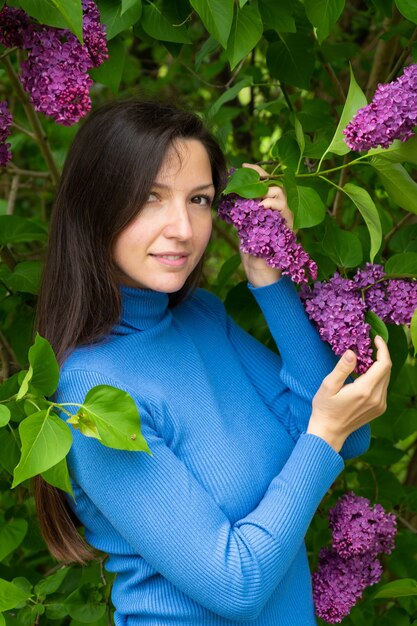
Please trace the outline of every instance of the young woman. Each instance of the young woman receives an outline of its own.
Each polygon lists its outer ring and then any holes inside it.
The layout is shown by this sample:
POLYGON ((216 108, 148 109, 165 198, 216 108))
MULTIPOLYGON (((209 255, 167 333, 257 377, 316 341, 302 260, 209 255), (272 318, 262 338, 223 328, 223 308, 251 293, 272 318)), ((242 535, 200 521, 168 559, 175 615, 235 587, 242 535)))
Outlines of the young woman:
MULTIPOLYGON (((224 626, 247 621, 260 626, 313 626, 315 622, 304 536, 318 504, 343 468, 343 459, 362 453, 369 444, 368 422, 384 411, 390 364, 386 344, 377 338, 377 360, 367 373, 348 385, 344 382, 355 367, 355 355, 349 350, 338 362, 307 319, 292 282, 259 259, 242 255, 249 288, 262 309, 280 352, 279 357, 238 327, 226 314, 222 302, 208 291, 196 289, 205 249, 211 234, 211 206, 225 182, 224 155, 197 116, 166 105, 129 101, 110 104, 92 113, 77 134, 67 159, 54 213, 39 308, 39 330, 52 344, 62 365, 58 402, 81 402, 90 388, 103 383, 124 389, 135 399, 140 413, 142 430, 153 455, 113 450, 75 431, 69 462, 75 497, 70 506, 85 528, 87 543, 108 554, 107 569, 117 574, 113 590, 116 624, 129 626, 208 625, 224 626)), ((84 560, 91 555, 75 528, 64 497, 45 483, 39 483, 37 498, 44 532, 53 554, 65 560, 84 560)), ((282 190, 272 186, 262 204, 282 212, 290 225, 292 220, 282 190)))

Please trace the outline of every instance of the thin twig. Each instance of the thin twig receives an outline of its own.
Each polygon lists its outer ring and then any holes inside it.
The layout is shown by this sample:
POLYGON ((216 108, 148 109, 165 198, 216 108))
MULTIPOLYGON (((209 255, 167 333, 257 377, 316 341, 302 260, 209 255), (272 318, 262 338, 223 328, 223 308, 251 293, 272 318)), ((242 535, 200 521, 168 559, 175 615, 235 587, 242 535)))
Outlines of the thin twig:
POLYGON ((7 56, 8 56, 18 49, 17 47, 14 47, 7 50, 0 55, 0 60, 1 60, 7 56))
POLYGON ((397 513, 395 515, 402 524, 412 532, 415 534, 417 534, 417 529, 413 526, 403 517, 397 513))
POLYGON ((346 99, 346 95, 344 90, 332 66, 324 57, 320 52, 318 55, 319 59, 323 65, 323 66, 335 88, 338 98, 341 103, 344 103, 346 99))
POLYGON ((18 366, 18 361, 14 351, 10 344, 1 330, 0 331, 0 343, 4 350, 7 352, 8 356, 8 362, 17 368, 18 366))
POLYGON ((392 81, 396 76, 398 72, 402 67, 407 58, 411 51, 412 45, 417 38, 417 28, 415 28, 406 47, 405 47, 387 78, 386 82, 392 81))
POLYGON ((239 73, 243 65, 246 60, 245 56, 240 62, 237 67, 232 74, 231 78, 229 80, 224 86, 225 89, 229 89, 235 80, 239 73))
POLYGON ((384 242, 385 246, 392 237, 401 227, 403 225, 410 219, 414 217, 415 219, 415 215, 411 213, 409 213, 405 216, 385 235, 384 240, 384 242))
MULTIPOLYGON (((345 198, 345 193, 341 189, 337 189, 334 200, 332 209, 332 213, 338 225, 341 226, 342 220, 342 210, 343 202, 345 198)), ((341 170, 339 176, 338 187, 343 188, 347 178, 348 174, 348 169, 346 168, 341 170)), ((343 161, 346 165, 349 160, 346 154, 343 161)))
POLYGON ((6 211, 7 215, 12 215, 13 213, 19 187, 20 176, 17 174, 13 176, 9 197, 8 200, 7 210, 6 211))
POLYGON ((13 164, 9 164, 6 168, 6 172, 10 172, 10 173, 19 175, 20 176, 25 176, 37 178, 50 178, 51 176, 49 172, 35 171, 31 170, 27 170, 19 168, 13 164))
POLYGON ((9 364, 8 355, 6 350, 0 341, 0 382, 2 382, 8 378, 9 376, 9 364))
POLYGON ((25 128, 19 124, 13 121, 12 124, 12 126, 29 137, 35 141, 37 141, 37 139, 34 133, 33 133, 29 130, 25 128))

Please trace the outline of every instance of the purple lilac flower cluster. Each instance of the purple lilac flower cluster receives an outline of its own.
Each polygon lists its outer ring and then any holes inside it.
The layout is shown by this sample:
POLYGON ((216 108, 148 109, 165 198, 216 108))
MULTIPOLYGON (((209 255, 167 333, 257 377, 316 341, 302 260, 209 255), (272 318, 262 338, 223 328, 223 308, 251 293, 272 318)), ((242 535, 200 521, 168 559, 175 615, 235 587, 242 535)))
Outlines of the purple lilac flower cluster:
POLYGON ((394 514, 386 513, 381 505, 377 504, 371 507, 368 499, 358 496, 352 492, 343 496, 329 513, 329 524, 332 531, 332 548, 325 548, 320 551, 318 571, 313 574, 313 595, 317 615, 329 623, 337 623, 347 616, 366 587, 378 583, 382 574, 382 567, 378 558, 378 554, 390 554, 394 547, 394 538, 396 534, 396 520, 394 514))
POLYGON ((88 70, 103 63, 108 57, 104 25, 100 23, 99 11, 93 0, 82 0, 83 16, 83 30, 84 46, 70 31, 37 24, 29 19, 23 11, 6 7, 0 12, 0 31, 3 35, 2 42, 6 45, 17 44, 27 52, 27 59, 22 63, 20 77, 23 87, 29 95, 34 109, 52 117, 58 124, 71 125, 75 123, 91 109, 90 88, 93 82, 88 74, 88 70), (7 30, 15 17, 20 27, 7 30))
POLYGON ((307 282, 310 276, 314 279, 317 277, 317 265, 297 242, 295 233, 287 227, 285 221, 280 212, 263 207, 257 200, 246 199, 234 194, 228 194, 221 199, 218 208, 218 216, 228 223, 232 223, 237 229, 240 242, 240 249, 245 253, 264 258, 270 266, 282 270, 282 274, 289 275, 294 282, 299 283, 307 282))
POLYGON ((328 281, 317 282, 311 287, 303 284, 300 295, 308 315, 318 328, 321 338, 329 343, 336 354, 340 356, 350 347, 357 355, 356 373, 364 373, 372 365, 372 349, 370 337, 370 325, 365 322, 365 313, 369 310, 375 313, 386 323, 409 325, 414 311, 417 307, 417 281, 410 279, 384 279, 386 274, 382 265, 367 263, 364 268, 358 269, 353 279, 343 278, 337 272, 328 281))
POLYGON ((386 149, 396 138, 404 142, 413 135, 413 128, 417 123, 417 65, 413 64, 405 68, 402 76, 389 83, 379 85, 374 95, 372 102, 359 110, 344 131, 346 144, 353 150, 358 151, 366 150, 380 146, 386 149))
POLYGON ((1 101, 0 104, 0 167, 5 167, 9 161, 12 157, 10 150, 10 144, 5 142, 10 133, 10 129, 12 122, 12 116, 10 112, 6 101, 1 101))

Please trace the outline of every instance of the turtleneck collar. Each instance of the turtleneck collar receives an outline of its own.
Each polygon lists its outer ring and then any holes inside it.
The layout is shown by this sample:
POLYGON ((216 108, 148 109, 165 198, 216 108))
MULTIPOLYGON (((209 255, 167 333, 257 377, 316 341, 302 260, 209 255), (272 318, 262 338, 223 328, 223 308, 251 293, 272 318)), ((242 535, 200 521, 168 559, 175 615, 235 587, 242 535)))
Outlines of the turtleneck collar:
POLYGON ((171 314, 168 308, 169 298, 167 293, 144 289, 140 289, 124 286, 120 287, 122 310, 121 317, 118 326, 119 330, 124 329, 147 330, 159 324, 166 316, 171 314))

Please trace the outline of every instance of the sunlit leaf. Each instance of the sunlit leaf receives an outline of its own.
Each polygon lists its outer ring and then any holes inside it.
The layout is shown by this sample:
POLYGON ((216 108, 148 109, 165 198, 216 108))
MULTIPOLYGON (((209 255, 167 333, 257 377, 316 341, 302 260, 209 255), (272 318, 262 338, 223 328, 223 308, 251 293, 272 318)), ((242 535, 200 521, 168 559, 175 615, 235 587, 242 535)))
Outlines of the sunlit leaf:
POLYGON ((343 188, 344 193, 346 193, 354 203, 363 217, 368 229, 371 241, 370 261, 373 262, 375 257, 381 246, 382 240, 382 229, 379 214, 374 202, 368 192, 363 188, 351 183, 347 183, 343 188))
POLYGON ((395 0, 395 4, 402 15, 407 19, 417 25, 417 6, 415 0, 395 0))
POLYGON ((400 207, 412 213, 417 214, 417 183, 411 177, 403 166, 399 163, 393 163, 381 156, 371 157, 370 162, 376 171, 386 191, 392 200, 400 207))
POLYGON ((373 311, 367 310, 365 316, 365 321, 369 324, 371 328, 370 335, 373 340, 378 334, 383 338, 386 343, 389 339, 389 335, 387 327, 383 321, 373 311))
POLYGON ((212 37, 218 41, 224 48, 226 48, 232 25, 234 9, 234 0, 190 0, 191 5, 200 17, 205 27, 212 37))
MULTIPOLYGON (((135 403, 131 396, 125 391, 105 385, 100 385, 91 389, 87 394, 78 413, 81 418, 86 418, 92 422, 96 428, 102 444, 112 448, 150 452, 146 442, 140 430, 140 417, 135 403)), ((77 425, 71 417, 67 422, 77 425)))
POLYGON ((393 581, 385 584, 379 587, 377 591, 372 597, 373 599, 380 598, 393 598, 409 596, 417 596, 417 581, 412 579, 407 578, 393 581))
POLYGON ((320 44, 329 35, 336 23, 344 8, 345 0, 304 0, 304 4, 307 16, 311 23, 316 29, 317 33, 317 37, 320 44))
POLYGON ((393 256, 388 259, 385 265, 385 270, 387 274, 392 275, 396 275, 399 277, 417 277, 417 253, 411 252, 398 254, 393 256))
POLYGON ((22 421, 19 426, 19 431, 22 443, 21 459, 15 469, 12 487, 14 487, 26 479, 42 473, 59 463, 69 452, 72 442, 72 435, 68 426, 56 415, 52 413, 48 415, 47 411, 39 411, 22 421))
POLYGON ((268 184, 261 181, 259 173, 250 168, 238 168, 230 177, 228 183, 224 192, 225 194, 234 193, 246 198, 261 198, 268 192, 268 184))
POLYGON ((233 70, 240 61, 255 47, 262 35, 263 31, 263 26, 262 21, 257 4, 251 4, 246 6, 235 12, 234 18, 226 50, 226 54, 232 70, 233 70))
POLYGON ((1 405, 0 406, 0 427, 2 427, 8 424, 11 416, 9 408, 3 404, 1 405))
POLYGON ((37 19, 40 23, 55 27, 68 29, 76 35, 81 42, 82 40, 82 11, 81 0, 13 0, 7 3, 13 6, 18 6, 25 10, 28 14, 37 19))
POLYGON ((30 592, 28 593, 24 591, 17 586, 3 579, 0 579, 0 610, 1 612, 9 610, 18 606, 22 602, 26 601, 30 596, 30 592))
POLYGON ((67 463, 66 458, 63 458, 59 463, 45 471, 41 474, 43 479, 50 484, 59 489, 72 495, 73 495, 72 485, 71 485, 67 463))
POLYGON ((30 367, 22 383, 16 399, 21 399, 28 391, 29 384, 35 387, 37 391, 46 396, 52 395, 56 389, 59 378, 59 367, 52 348, 47 340, 37 334, 34 343, 29 350, 29 355, 28 355, 30 367))
POLYGON ((367 105, 367 101, 365 95, 357 83, 351 67, 350 70, 350 83, 347 97, 337 128, 332 140, 325 153, 325 155, 330 152, 339 155, 343 155, 348 153, 350 149, 345 142, 343 131, 359 109, 367 105))

